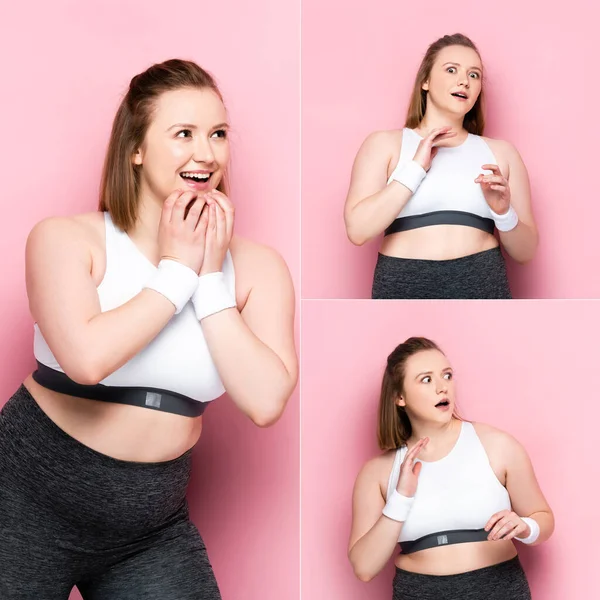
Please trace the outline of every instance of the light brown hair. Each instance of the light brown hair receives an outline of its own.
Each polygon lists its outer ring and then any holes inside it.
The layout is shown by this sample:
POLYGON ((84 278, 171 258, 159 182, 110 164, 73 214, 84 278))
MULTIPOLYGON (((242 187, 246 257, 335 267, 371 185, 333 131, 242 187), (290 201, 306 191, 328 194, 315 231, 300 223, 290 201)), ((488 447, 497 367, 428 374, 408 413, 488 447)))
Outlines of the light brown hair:
MULTIPOLYGON (((151 121, 157 100, 164 92, 187 88, 210 89, 223 101, 222 96, 212 75, 193 62, 179 59, 173 59, 154 65, 132 78, 128 90, 119 107, 113 122, 101 180, 99 210, 109 212, 115 225, 126 232, 135 224, 138 214, 138 206, 142 166, 133 164, 134 154, 142 144, 151 121)), ((221 181, 217 189, 223 193, 227 193, 226 175, 221 181)))
MULTIPOLYGON (((405 444, 412 434, 412 426, 405 408, 396 404, 398 397, 404 393, 404 381, 406 373, 406 363, 410 357, 422 351, 435 350, 443 353, 437 344, 432 340, 422 337, 411 337, 396 347, 388 357, 381 387, 378 421, 378 442, 381 449, 386 450, 397 449, 405 444)), ((462 420, 455 410, 454 416, 462 420)))
MULTIPOLYGON (((419 126, 425 114, 427 102, 427 91, 422 89, 422 85, 429 79, 435 60, 442 49, 451 46, 461 46, 470 48, 476 52, 481 59, 480 54, 476 46, 469 38, 462 34, 458 33, 444 36, 430 45, 422 61, 416 76, 406 119, 405 127, 414 129, 419 126)), ((480 94, 472 109, 464 116, 463 127, 470 133, 483 136, 485 126, 484 109, 485 98, 483 80, 480 94)))

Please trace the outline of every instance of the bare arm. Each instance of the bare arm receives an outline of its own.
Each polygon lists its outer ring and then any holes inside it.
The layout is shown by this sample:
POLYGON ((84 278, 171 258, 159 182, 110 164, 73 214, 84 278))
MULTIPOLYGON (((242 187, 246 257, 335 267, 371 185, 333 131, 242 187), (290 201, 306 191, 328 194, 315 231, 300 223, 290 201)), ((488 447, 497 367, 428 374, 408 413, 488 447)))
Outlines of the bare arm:
MULTIPOLYGON (((175 312, 175 306, 161 294, 146 288, 127 302, 112 310, 101 312, 98 295, 92 276, 92 256, 87 234, 82 225, 69 218, 50 218, 36 225, 28 237, 26 248, 26 279, 30 310, 51 350, 64 371, 73 380, 82 384, 95 384, 119 368, 146 346, 166 325, 175 312)), ((165 200, 159 235, 164 255, 176 258, 197 272, 203 257, 204 237, 207 221, 204 216, 198 220, 204 201, 197 201, 189 211, 188 219, 184 221, 184 210, 195 194, 176 192, 165 200)))
MULTIPOLYGON (((361 581, 369 581, 382 570, 394 552, 407 512, 400 516, 395 509, 388 513, 393 519, 381 513, 386 505, 379 482, 382 478, 381 474, 387 464, 384 457, 379 457, 367 463, 359 475, 355 487, 353 501, 353 520, 348 554, 355 573, 361 581)), ((417 489, 418 479, 422 466, 421 462, 415 462, 421 451, 428 443, 429 438, 422 438, 406 454, 401 466, 396 491, 405 499, 414 497, 417 489)))
POLYGON ((241 312, 234 309, 228 309, 204 318, 201 324, 212 357, 226 389, 235 404, 258 426, 267 426, 275 422, 281 415, 297 381, 298 370, 294 339, 294 289, 287 266, 281 257, 274 251, 264 247, 253 247, 251 256, 253 280, 252 288, 241 312))
POLYGON ((393 222, 412 195, 411 190, 394 180, 387 186, 387 181, 395 136, 390 132, 376 132, 369 135, 360 147, 353 166, 350 185, 345 205, 344 217, 348 238, 354 245, 362 245, 379 235, 393 222))
POLYGON ((379 484, 382 458, 378 457, 365 465, 359 474, 354 487, 353 498, 352 523, 348 556, 355 574, 361 581, 368 582, 382 570, 394 553, 402 527, 403 523, 390 519, 382 514, 385 504, 379 484))
POLYGON ((526 263, 534 257, 538 242, 538 233, 532 210, 530 186, 527 170, 519 153, 512 144, 495 140, 490 145, 506 164, 506 178, 508 182, 510 203, 519 217, 519 222, 515 228, 507 232, 499 232, 500 239, 502 244, 511 258, 520 263, 526 263))
MULTIPOLYGON (((395 219, 413 195, 412 190, 394 179, 388 184, 388 174, 395 147, 400 147, 402 141, 395 132, 376 132, 368 137, 361 147, 355 160, 351 181, 345 208, 345 218, 348 237, 355 245, 361 245, 382 233, 395 219)), ((427 173, 439 147, 447 144, 447 140, 456 136, 456 132, 451 132, 450 126, 430 130, 426 137, 422 139, 418 146, 413 159, 427 173)))
POLYGON ((510 496, 512 511, 502 511, 492 516, 486 527, 493 539, 512 539, 517 536, 522 538, 527 537, 530 533, 529 527, 522 522, 520 518, 525 517, 533 518, 538 524, 540 528, 539 538, 531 545, 538 545, 550 537, 554 529, 554 516, 539 486, 530 460, 526 451, 520 443, 508 434, 486 425, 477 424, 478 433, 482 433, 481 437, 491 462, 503 469, 505 473, 505 486, 510 496), (511 528, 518 524, 523 532, 511 532, 511 528))
POLYGON ((144 290, 128 302, 112 310, 101 313, 97 291, 91 276, 92 256, 80 224, 64 218, 51 218, 36 225, 29 236, 26 248, 26 279, 30 311, 58 362, 69 377, 78 383, 91 385, 97 383, 124 364, 148 344, 163 328, 176 311, 174 305, 162 295, 152 290, 144 290))
MULTIPOLYGON (((510 436, 506 449, 506 463, 507 467, 506 486, 510 496, 513 510, 521 517, 531 517, 537 522, 540 528, 540 534, 534 545, 539 545, 550 537, 554 529, 554 518, 553 513, 541 490, 528 454, 521 444, 510 436)), ((519 537, 527 537, 527 533, 519 537)))

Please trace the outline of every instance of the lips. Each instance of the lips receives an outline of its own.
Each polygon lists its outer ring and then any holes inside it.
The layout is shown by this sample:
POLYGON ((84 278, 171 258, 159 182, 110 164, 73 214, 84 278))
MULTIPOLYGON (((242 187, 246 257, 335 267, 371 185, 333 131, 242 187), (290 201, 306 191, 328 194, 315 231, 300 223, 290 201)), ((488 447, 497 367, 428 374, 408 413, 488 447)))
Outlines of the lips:
POLYGON ((447 407, 450 405, 449 400, 447 399, 443 399, 435 405, 436 408, 447 407))
POLYGON ((455 92, 451 94, 452 96, 463 100, 467 100, 468 98, 467 94, 466 94, 463 92, 455 92))

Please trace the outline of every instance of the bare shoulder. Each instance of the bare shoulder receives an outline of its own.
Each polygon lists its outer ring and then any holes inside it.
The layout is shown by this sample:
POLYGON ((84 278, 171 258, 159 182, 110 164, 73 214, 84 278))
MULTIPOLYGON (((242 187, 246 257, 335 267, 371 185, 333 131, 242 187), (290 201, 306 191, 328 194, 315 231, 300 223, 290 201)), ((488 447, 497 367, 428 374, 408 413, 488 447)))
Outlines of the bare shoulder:
POLYGON ((271 247, 248 239, 237 235, 232 238, 230 245, 230 251, 236 270, 258 272, 289 272, 286 262, 278 251, 271 247))
POLYGON ((485 423, 473 422, 473 425, 478 436, 488 453, 492 452, 497 453, 518 452, 523 448, 517 439, 507 432, 485 423))
POLYGON ((508 161, 513 161, 517 157, 520 159, 519 153, 516 147, 510 141, 491 138, 483 136, 481 137, 488 145, 497 158, 503 158, 508 161))
POLYGON ((65 216, 49 217, 42 220, 33 227, 28 237, 27 244, 28 253, 44 252, 53 249, 67 248, 71 249, 77 246, 90 247, 96 244, 103 238, 103 213, 96 212, 72 216, 65 216))
POLYGON ((372 458, 363 465, 357 477, 356 482, 356 487, 379 485, 383 496, 385 496, 387 485, 392 468, 396 452, 395 450, 390 450, 372 458))
POLYGON ((393 154, 399 151, 402 141, 402 129, 394 130, 381 130, 370 133, 364 140, 360 149, 359 154, 375 154, 379 155, 386 154, 393 154))

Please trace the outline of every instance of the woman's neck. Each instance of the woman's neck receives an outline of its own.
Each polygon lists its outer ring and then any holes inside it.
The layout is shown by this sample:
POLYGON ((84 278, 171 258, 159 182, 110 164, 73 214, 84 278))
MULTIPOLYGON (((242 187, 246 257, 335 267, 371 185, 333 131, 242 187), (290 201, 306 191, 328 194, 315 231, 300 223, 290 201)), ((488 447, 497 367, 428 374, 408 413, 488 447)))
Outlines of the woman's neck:
POLYGON ((460 133, 465 131, 463 126, 464 116, 454 114, 439 110, 431 104, 428 104, 425 114, 418 127, 419 131, 423 134, 423 138, 431 130, 443 127, 451 126, 453 131, 459 134, 458 137, 461 138, 460 133))
POLYGON ((162 211, 162 204, 155 199, 151 192, 141 189, 136 221, 131 229, 127 232, 129 236, 145 253, 152 260, 158 260, 159 256, 158 239, 158 232, 162 211))
POLYGON ((428 437, 429 439, 428 448, 434 448, 439 445, 444 443, 449 437, 453 437, 457 426, 460 426, 461 421, 455 418, 446 423, 433 423, 429 421, 424 422, 411 418, 412 434, 408 442, 409 447, 414 446, 421 438, 428 437))

